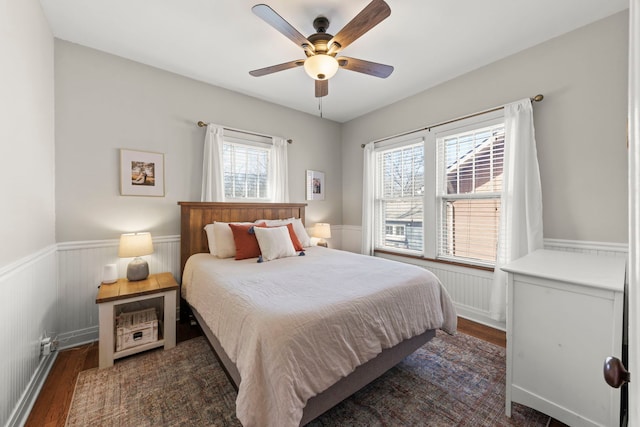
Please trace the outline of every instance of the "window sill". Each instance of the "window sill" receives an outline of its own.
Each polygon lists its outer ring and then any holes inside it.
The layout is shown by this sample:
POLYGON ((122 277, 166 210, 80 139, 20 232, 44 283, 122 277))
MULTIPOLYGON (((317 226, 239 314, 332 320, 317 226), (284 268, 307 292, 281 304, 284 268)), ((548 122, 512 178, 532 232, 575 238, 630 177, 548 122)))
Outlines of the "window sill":
POLYGON ((436 263, 451 265, 473 269, 485 271, 494 272, 494 267, 483 266, 467 263, 457 262, 445 260, 438 259, 434 259, 416 255, 412 255, 404 253, 376 249, 373 254, 384 254, 407 258, 426 261, 436 263))

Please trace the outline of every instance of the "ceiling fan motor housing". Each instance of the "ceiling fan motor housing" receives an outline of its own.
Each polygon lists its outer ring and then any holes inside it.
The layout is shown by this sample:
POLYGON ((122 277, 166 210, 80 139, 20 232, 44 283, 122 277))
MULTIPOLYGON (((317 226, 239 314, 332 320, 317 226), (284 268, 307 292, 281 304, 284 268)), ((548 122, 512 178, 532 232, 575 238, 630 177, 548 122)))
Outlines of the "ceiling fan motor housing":
MULTIPOLYGON (((315 54, 327 54, 328 50, 328 42, 333 38, 332 34, 319 32, 311 35, 307 38, 309 42, 313 44, 314 48, 315 54)), ((305 50, 306 56, 311 56, 314 54, 305 50)), ((331 56, 335 56, 335 52, 334 54, 331 56)))

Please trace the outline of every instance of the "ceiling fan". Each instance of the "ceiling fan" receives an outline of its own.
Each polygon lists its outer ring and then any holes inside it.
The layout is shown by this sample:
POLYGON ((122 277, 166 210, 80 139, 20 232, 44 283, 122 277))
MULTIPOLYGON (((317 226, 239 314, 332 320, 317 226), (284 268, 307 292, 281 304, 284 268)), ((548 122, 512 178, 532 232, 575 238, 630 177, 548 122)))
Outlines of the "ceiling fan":
POLYGON ((391 12, 390 8, 384 0, 373 0, 334 36, 326 32, 329 25, 329 20, 321 15, 312 22, 316 32, 306 38, 269 6, 265 4, 257 4, 252 9, 253 13, 261 18, 304 50, 306 58, 254 70, 249 72, 253 76, 257 77, 297 67, 303 66, 308 75, 315 80, 315 97, 320 98, 328 95, 328 80, 333 77, 339 68, 362 73, 382 78, 388 77, 394 70, 392 66, 344 56, 335 57, 337 54, 389 16, 391 12))

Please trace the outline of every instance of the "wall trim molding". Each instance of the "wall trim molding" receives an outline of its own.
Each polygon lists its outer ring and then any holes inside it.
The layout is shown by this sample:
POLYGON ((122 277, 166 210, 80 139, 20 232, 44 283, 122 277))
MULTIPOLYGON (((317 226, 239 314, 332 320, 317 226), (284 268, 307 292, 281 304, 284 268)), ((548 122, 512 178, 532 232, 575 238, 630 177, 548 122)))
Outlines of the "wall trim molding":
POLYGON ((457 303, 454 302, 454 307, 456 308, 456 312, 458 316, 489 327, 502 331, 506 332, 506 322, 501 322, 491 319, 488 312, 483 311, 470 306, 457 303))
POLYGON ((86 328, 60 334, 56 337, 59 344, 57 352, 63 350, 98 341, 99 333, 99 326, 94 326, 86 328))
MULTIPOLYGON (((78 241, 62 242, 57 244, 57 249, 60 251, 66 251, 82 249, 100 248, 109 247, 117 247, 119 244, 119 239, 111 239, 107 240, 100 240, 78 241)), ((169 235, 167 236, 162 236, 152 237, 152 241, 155 243, 166 243, 175 242, 180 240, 180 235, 169 235)))
POLYGON ((57 251, 57 244, 52 244, 18 260, 5 266, 0 269, 0 279, 1 281, 4 277, 19 271, 32 265, 41 259, 54 253, 57 251))
MULTIPOLYGON (((362 227, 358 225, 338 225, 340 226, 335 226, 342 230, 361 231, 362 227)), ((333 225, 332 226, 333 228, 333 225)))
MULTIPOLYGON (((118 246, 120 239, 110 239, 108 240, 97 240, 81 241, 61 242, 50 246, 0 270, 0 277, 8 269, 15 269, 24 264, 27 264, 36 258, 47 255, 51 251, 56 249, 62 251, 92 248, 118 246)), ((573 240, 544 238, 544 246, 550 248, 567 248, 585 250, 601 250, 613 252, 628 253, 628 244, 623 243, 600 242, 573 240)), ((180 235, 169 235, 153 237, 153 241, 158 243, 175 242, 180 240, 180 235)), ((361 231, 362 226, 352 225, 332 225, 331 228, 336 231, 361 231)))
POLYGON ((10 416, 6 425, 8 427, 13 427, 24 426, 44 384, 51 370, 58 355, 57 350, 44 357, 40 361, 36 370, 10 416))
POLYGON ((585 251, 602 251, 611 252, 628 253, 628 243, 622 243, 601 242, 585 241, 544 238, 544 246, 549 249, 560 248, 567 248, 585 251))

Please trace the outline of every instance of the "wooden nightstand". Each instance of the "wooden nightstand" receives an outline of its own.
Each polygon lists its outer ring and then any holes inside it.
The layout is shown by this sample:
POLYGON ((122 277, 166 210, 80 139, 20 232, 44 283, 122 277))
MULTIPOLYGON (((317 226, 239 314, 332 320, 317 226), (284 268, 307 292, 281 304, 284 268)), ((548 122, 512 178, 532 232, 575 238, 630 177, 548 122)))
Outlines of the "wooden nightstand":
POLYGON ((99 368, 111 367, 116 359, 154 348, 161 347, 167 349, 175 347, 176 341, 176 302, 178 285, 171 273, 162 273, 158 274, 152 274, 145 280, 131 282, 123 278, 112 284, 101 284, 95 301, 99 306, 99 368), (158 340, 120 351, 116 351, 115 342, 115 313, 121 305, 162 298, 164 317, 160 323, 164 326, 159 329, 158 340))

